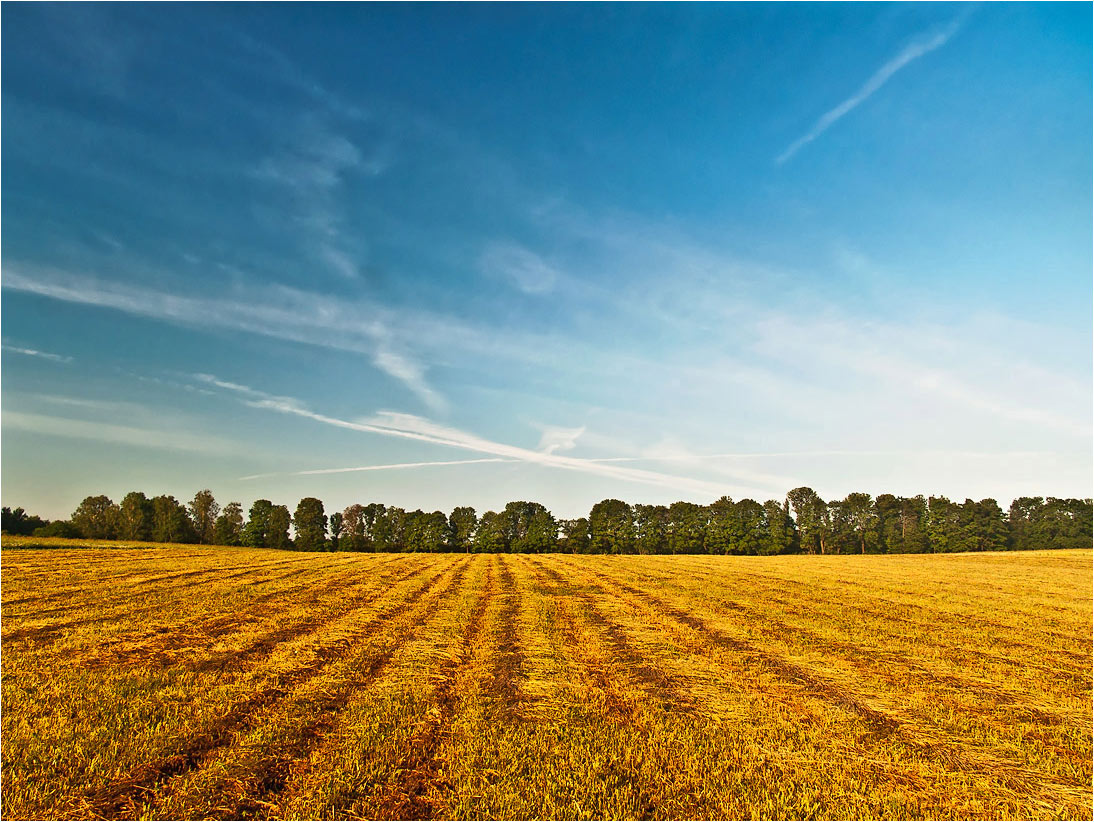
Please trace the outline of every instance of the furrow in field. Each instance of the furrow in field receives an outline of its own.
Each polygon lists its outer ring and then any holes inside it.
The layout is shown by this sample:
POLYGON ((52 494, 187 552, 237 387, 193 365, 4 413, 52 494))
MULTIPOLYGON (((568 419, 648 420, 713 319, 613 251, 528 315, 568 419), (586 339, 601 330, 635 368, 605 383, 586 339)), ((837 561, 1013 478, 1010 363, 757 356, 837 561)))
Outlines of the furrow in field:
MULTIPOLYGON (((398 584, 419 574, 426 567, 419 565, 392 577, 373 580, 340 593, 351 593, 348 598, 343 596, 332 603, 326 596, 332 590, 337 590, 338 583, 328 585, 298 605, 298 609, 314 615, 258 638, 241 649, 221 651, 192 665, 195 671, 224 670, 228 668, 237 668, 260 661, 270 655, 279 645, 303 635, 320 629, 346 612, 357 608, 364 602, 375 595, 377 589, 398 584), (333 604, 333 613, 323 608, 330 609, 333 604)), ((213 634, 210 639, 218 639, 224 634, 213 634)), ((238 622, 233 631, 239 627, 238 622)))
MULTIPOLYGON (((303 557, 268 559, 260 563, 231 553, 217 553, 214 548, 188 555, 177 555, 146 557, 134 552, 119 552, 98 564, 110 566, 106 569, 96 569, 93 564, 83 561, 51 564, 48 569, 32 575, 19 574, 19 579, 40 582, 39 576, 52 580, 74 576, 85 577, 108 586, 128 580, 150 581, 162 578, 171 578, 187 574, 232 571, 248 568, 269 567, 302 561, 303 557), (182 572, 175 570, 180 565, 205 565, 182 572), (137 567, 142 563, 152 562, 163 567, 137 567)), ((49 596, 56 597, 77 586, 70 584, 52 588, 49 596)), ((8 602, 12 604, 38 599, 45 595, 37 594, 8 602)))
MULTIPOLYGON (((487 564, 486 580, 474 609, 464 628, 456 655, 442 663, 433 697, 433 709, 427 712, 424 726, 412 738, 402 759, 394 770, 396 780, 386 787, 373 806, 372 817, 379 819, 436 819, 441 809, 429 797, 430 791, 445 788, 439 751, 444 736, 448 731, 458 704, 457 682, 473 656, 474 650, 483 635, 486 611, 495 594, 495 562, 487 564)), ((345 797, 332 814, 340 818, 354 797, 345 797)))
MULTIPOLYGON (((587 628, 577 624, 567 581, 556 572, 534 562, 531 567, 537 582, 555 598, 563 648, 574 663, 584 684, 600 695, 603 700, 606 715, 626 721, 634 718, 636 710, 634 697, 619 688, 619 677, 611 674, 611 660, 596 650, 596 641, 587 628)), ((617 654, 619 649, 613 648, 617 654)))
MULTIPOLYGON (((982 623, 1004 628, 1015 634, 1042 634, 1050 638, 1084 641, 1088 632, 1085 628, 1078 633, 1060 633, 1039 626, 1045 615, 1042 608, 1034 604, 1032 612, 1016 609, 1013 598, 1029 594, 1037 583, 1024 579, 1021 588, 1004 594, 981 592, 975 579, 963 579, 962 589, 948 592, 945 604, 924 604, 924 599, 937 599, 921 589, 899 588, 892 574, 849 580, 824 575, 824 566, 812 569, 807 581, 788 576, 792 570, 779 565, 780 574, 770 571, 750 571, 733 566, 732 578, 747 577, 755 586, 776 595, 785 595, 789 586, 805 591, 810 599, 820 605, 828 601, 848 601, 846 591, 848 587, 857 588, 860 595, 849 600, 853 602, 866 601, 884 606, 894 606, 923 613, 931 623, 944 621, 959 629, 982 623), (998 611, 1000 601, 1008 602, 1008 613, 1017 618, 1014 623, 985 622, 985 612, 998 611), (974 600, 982 601, 976 609, 970 610, 963 606, 974 600)), ((711 567, 711 561, 721 557, 672 557, 687 569, 688 575, 710 580, 718 587, 727 581, 724 567, 711 567)), ((672 579, 673 571, 658 565, 651 565, 649 571, 667 579, 672 579)), ((1089 622, 1089 604, 1082 604, 1084 622, 1089 622)), ((778 558, 770 558, 771 563, 778 563, 778 558)))
MULTIPOLYGON (((208 548, 184 551, 181 545, 173 545, 169 548, 125 548, 62 550, 53 549, 31 550, 31 556, 42 557, 41 561, 29 560, 20 548, 17 553, 7 555, 4 563, 7 567, 54 578, 58 572, 74 567, 84 570, 106 565, 117 565, 122 561, 128 566, 144 563, 162 562, 167 558, 185 561, 199 557, 207 557, 208 548)), ((126 572, 133 573, 133 568, 129 567, 126 572)))
MULTIPOLYGON (((766 648, 795 645, 830 671, 835 666, 841 678, 851 677, 857 688, 871 694, 906 693, 896 711, 909 726, 925 726, 982 754, 980 760, 993 761, 1000 757, 1012 762, 1015 750, 1028 751, 1039 764, 1037 772, 1050 781, 1073 782, 1076 774, 1087 780, 1090 745, 1089 706, 1070 698, 1070 711, 1060 713, 1061 701, 1043 690, 1044 681, 1030 676, 1028 690, 1017 690, 1014 675, 1005 676, 1006 688, 992 678, 970 677, 964 669, 983 660, 986 652, 969 650, 966 656, 952 652, 950 645, 921 641, 921 637, 884 629, 867 621, 863 625, 846 621, 861 615, 853 605, 843 613, 823 615, 838 622, 829 628, 851 637, 850 643, 807 627, 770 616, 754 602, 744 607, 736 599, 756 596, 751 584, 733 587, 731 600, 720 592, 709 593, 687 588, 674 579, 655 579, 709 613, 740 613, 745 616, 749 638, 766 648), (893 650, 893 645, 907 646, 915 655, 893 650), (953 664, 937 664, 945 658, 953 664)), ((815 603, 817 614, 801 608, 785 608, 807 619, 826 610, 821 596, 815 603)), ((1043 668, 1038 663, 1015 660, 1024 669, 1043 668)), ((1054 676, 1062 673, 1049 668, 1054 676)))
MULTIPOLYGON (((98 668, 122 664, 128 665, 149 664, 160 666, 182 665, 198 672, 235 668, 245 662, 262 659, 283 643, 331 622, 347 610, 359 604, 384 583, 398 583, 417 574, 422 565, 388 580, 370 580, 350 585, 346 579, 358 576, 351 571, 326 579, 291 608, 290 619, 300 615, 302 619, 258 637, 243 647, 209 652, 211 648, 245 632, 250 627, 263 625, 278 613, 271 610, 258 612, 248 611, 242 616, 234 612, 195 617, 172 624, 156 626, 126 633, 94 646, 81 658, 84 665, 98 668), (307 610, 305 606, 315 606, 315 610, 307 610)), ((217 605, 223 607, 218 596, 217 605)))
MULTIPOLYGON (((134 609, 128 598, 122 601, 109 602, 92 616, 79 619, 15 628, 3 633, 3 642, 45 642, 70 629, 92 624, 103 628, 115 623, 132 624, 135 618, 166 611, 174 613, 181 603, 175 598, 134 609)), ((223 617, 197 617, 189 621, 135 633, 116 638, 113 642, 132 642, 144 637, 184 630, 212 635, 213 627, 224 621, 223 617)), ((328 569, 322 568, 293 569, 277 576, 258 578, 240 585, 274 584, 290 576, 323 576, 328 569)), ((207 587, 201 593, 201 600, 211 599, 214 585, 217 593, 223 594, 222 585, 225 581, 261 571, 263 567, 258 567, 200 583, 207 587)), ((286 595, 289 589, 284 589, 253 598, 247 605, 248 609, 258 602, 286 595)), ((292 589, 303 588, 314 590, 315 580, 309 579, 292 589)), ((243 624, 249 620, 232 616, 225 624, 243 624)), ((70 611, 74 608, 70 606, 59 610, 70 611)), ((228 585, 228 591, 240 587, 228 585)), ((7 617, 9 621, 19 618, 7 617)), ((85 610, 90 606, 83 604, 85 610)))
MULTIPOLYGON (((901 568, 894 568, 886 575, 874 574, 868 578, 855 580, 836 579, 823 575, 823 568, 816 569, 806 581, 789 576, 791 569, 781 566, 772 570, 750 570, 733 567, 733 578, 746 577, 757 587, 775 594, 786 594, 788 587, 803 589, 819 602, 846 599, 837 594, 853 584, 861 589, 862 599, 887 606, 891 605, 926 614, 932 622, 943 618, 954 621, 959 626, 971 621, 993 625, 1010 631, 1071 640, 1082 640, 1086 635, 1055 632, 1038 626, 1039 618, 1045 615, 1035 608, 1034 613, 1011 611, 1015 617, 1033 617, 1010 623, 985 621, 984 614, 995 609, 1001 599, 1010 602, 1016 597, 1030 593, 1041 586, 1058 582, 1059 578, 1040 580, 1022 578, 1021 586, 1005 593, 983 593, 978 587, 982 580, 964 578, 961 590, 951 592, 953 599, 944 605, 924 604, 924 590, 899 587, 894 576, 901 568), (968 609, 967 604, 974 600, 983 600, 976 609, 968 609)), ((688 574, 711 580, 716 584, 725 581, 725 567, 711 567, 710 560, 718 557, 679 557, 687 564, 688 574)), ((1087 576, 1087 569, 1071 565, 1067 569, 1087 576)), ((897 562, 900 557, 888 557, 897 562)), ((772 558, 770 563, 777 563, 778 559, 772 558)), ((1083 603, 1084 614, 1089 612, 1083 603)))
MULTIPOLYGON (((1029 657, 1017 658, 990 652, 981 641, 973 647, 955 641, 941 629, 948 621, 940 619, 941 625, 927 625, 883 611, 864 607, 856 603, 834 609, 824 604, 822 595, 811 601, 810 608, 803 608, 796 602, 760 590, 763 605, 773 604, 782 610, 812 621, 820 617, 831 620, 842 632, 851 629, 866 636, 864 642, 874 647, 882 636, 899 645, 908 642, 908 632, 890 627, 893 622, 909 623, 922 631, 916 638, 916 648, 929 647, 937 657, 948 660, 956 669, 964 668, 970 660, 988 660, 1023 670, 1028 669, 1047 673, 1068 689, 1089 690, 1090 680, 1088 675, 1090 659, 1074 652, 997 638, 1000 644, 1008 644, 1031 651, 1036 658, 1051 658, 1056 654, 1082 661, 1078 668, 1061 670, 1035 661, 1029 657), (848 612, 854 616, 855 624, 848 623, 848 612)), ((755 624, 774 624, 775 620, 767 610, 740 602, 741 589, 733 590, 734 599, 720 598, 709 592, 703 597, 723 608, 747 614, 755 624)), ((671 575, 659 575, 651 579, 685 595, 690 593, 671 575)), ((782 630, 791 630, 801 633, 809 630, 784 621, 775 626, 782 630)), ((942 674, 940 681, 955 684, 955 676, 942 674)), ((885 654, 897 662, 900 655, 887 648, 885 654)), ((1021 699, 1019 695, 1011 694, 1012 699, 1021 699)), ((726 590, 721 585, 714 590, 726 590)))
MULTIPOLYGON (((988 661, 1013 668, 1012 674, 1035 671, 1046 674, 1067 692, 1082 694, 1090 690, 1092 680, 1090 675, 1091 655, 1079 653, 1058 647, 1038 646, 997 636, 985 637, 977 645, 973 636, 963 642, 946 640, 945 628, 868 609, 852 608, 857 616, 874 618, 878 622, 870 627, 875 637, 900 642, 906 639, 908 631, 888 626, 895 622, 911 626, 926 638, 919 643, 959 667, 971 660, 988 661), (1024 656, 1019 657, 991 651, 994 645, 1029 652, 1024 656), (1059 665, 1046 664, 1038 659, 1059 661, 1059 665)), ((805 616, 809 612, 798 609, 805 616)))
MULTIPOLYGON (((759 592, 765 598, 758 603, 744 604, 741 600, 745 593, 754 594, 753 590, 738 587, 732 593, 734 600, 710 591, 701 595, 703 605, 722 612, 730 611, 747 616, 751 630, 769 634, 784 642, 790 637, 799 637, 806 648, 814 649, 823 648, 833 652, 832 656, 842 655, 877 668, 884 679, 895 664, 907 670, 908 674, 928 679, 956 694, 976 693, 978 702, 985 696, 1011 707, 1018 707, 1033 717, 1056 723, 1063 722, 1063 718, 1045 709, 1025 704, 1029 701, 1024 694, 1006 690, 984 680, 951 673, 964 670, 970 660, 990 659, 1025 669, 1034 669, 1064 675, 1068 686, 1075 687, 1075 673, 1062 672, 1029 659, 1014 659, 991 654, 982 646, 967 648, 946 640, 939 630, 916 635, 914 642, 918 654, 914 657, 891 646, 908 644, 909 638, 907 631, 895 631, 886 623, 903 619, 883 612, 871 612, 854 604, 834 611, 820 602, 808 609, 791 602, 759 592), (766 607, 775 604, 780 610, 814 622, 820 617, 829 621, 832 629, 853 636, 851 642, 834 639, 812 628, 779 618, 766 607), (940 670, 926 662, 928 648, 936 658, 948 660, 947 670, 940 670), (874 620, 864 620, 863 616, 874 616, 874 620), (881 637, 892 641, 883 645, 881 637)), ((657 581, 685 596, 694 597, 696 592, 681 585, 676 579, 664 578, 657 581)), ((1039 657, 1052 656, 1048 649, 1036 649, 1039 657)))
MULTIPOLYGON (((406 559, 405 555, 394 554, 384 558, 372 560, 363 560, 356 557, 344 564, 348 567, 345 574, 363 573, 363 562, 368 562, 368 572, 373 574, 386 573, 391 569, 387 567, 403 563, 406 559)), ((311 591, 314 586, 313 580, 305 580, 294 584, 256 595, 249 601, 249 605, 276 600, 280 600, 295 596, 302 591, 311 591)), ((293 571, 283 576, 267 580, 257 580, 253 582, 248 582, 247 585, 253 585, 277 582, 297 572, 293 571)))
POLYGON ((696 701, 687 693, 687 685, 677 677, 658 666, 645 656, 631 641, 621 625, 607 617, 590 592, 574 589, 561 574, 549 565, 537 563, 537 568, 552 581, 558 596, 580 603, 581 615, 586 622, 597 629, 605 638, 610 654, 622 664, 626 673, 649 698, 666 709, 693 714, 697 709, 696 701))
POLYGON ((140 765, 120 779, 88 796, 84 810, 90 815, 105 818, 120 818, 134 813, 142 801, 151 796, 166 782, 200 768, 215 754, 257 723, 263 710, 282 701, 294 688, 314 678, 330 665, 348 656, 354 642, 382 629, 391 621, 403 615, 431 592, 447 572, 441 570, 346 636, 327 644, 319 644, 313 649, 315 658, 311 663, 272 674, 256 691, 232 704, 223 715, 200 732, 184 741, 176 753, 140 765))
MULTIPOLYGON (((401 623, 391 619, 377 649, 363 653, 359 670, 355 664, 344 679, 326 685, 315 703, 309 702, 301 724, 295 725, 287 735, 278 738, 276 750, 238 764, 232 769, 230 784, 222 784, 210 795, 207 789, 202 791, 202 801, 214 809, 205 814, 212 818, 238 819, 264 815, 276 806, 287 784, 296 771, 305 767, 313 750, 335 726, 341 714, 355 694, 375 681, 390 664, 395 655, 422 627, 423 601, 417 609, 405 609, 401 623)), ((435 609, 457 593, 470 564, 465 560, 447 572, 449 578, 433 592, 428 601, 429 608, 435 609)), ((422 737, 416 750, 423 756, 417 767, 423 771, 422 791, 428 783, 428 770, 439 733, 438 726, 434 725, 432 737, 422 737)), ((443 681, 437 697, 438 715, 450 715, 450 683, 445 691, 443 681)), ((412 814, 404 818, 426 818, 412 814)))
MULTIPOLYGON (((1016 575, 1014 583, 1004 590, 989 590, 997 579, 995 569, 976 576, 963 575, 959 584, 947 579, 947 587, 935 593, 921 586, 909 588, 902 586, 894 574, 903 568, 910 573, 926 573, 919 562, 912 566, 896 566, 885 574, 861 571, 855 579, 845 579, 846 569, 835 570, 826 567, 819 558, 814 567, 810 567, 807 581, 793 578, 794 572, 802 569, 778 565, 777 573, 767 570, 749 571, 734 567, 733 576, 745 575, 755 580, 764 580, 769 589, 783 593, 790 586, 806 590, 811 601, 845 600, 847 588, 854 588, 860 596, 853 597, 923 612, 929 620, 946 619, 960 625, 982 621, 985 613, 995 610, 1001 598, 1009 602, 1007 614, 1014 617, 1016 621, 996 623, 1012 632, 1044 632, 1045 606, 1053 607, 1051 602, 1028 600, 1044 588, 1053 588, 1059 580, 1059 576, 1034 578, 1016 575)), ((719 581, 724 580, 724 570, 710 567, 713 557, 690 556, 677 558, 688 567, 688 573, 719 581)), ((1089 622, 1089 598, 1064 611, 1089 622)), ((1084 624, 1078 633, 1047 631, 1050 636, 1058 635, 1068 640, 1082 640, 1088 630, 1084 624)), ((1074 573, 1089 576, 1089 568, 1071 564, 1067 568, 1074 573)), ((890 555, 889 561, 898 562, 904 557, 890 555)), ((769 562, 778 563, 778 558, 770 558, 769 562)), ((739 562, 748 562, 748 558, 739 558, 739 562)))
MULTIPOLYGON (((233 571, 240 570, 241 565, 218 566, 187 571, 147 575, 140 572, 106 580, 95 576, 93 586, 88 584, 91 580, 51 590, 51 593, 18 598, 4 603, 4 608, 31 603, 43 604, 62 600, 65 605, 49 610, 54 612, 86 606, 96 602, 99 593, 115 594, 122 583, 126 583, 123 596, 131 598, 147 596, 150 591, 174 590, 204 581, 193 578, 217 575, 222 576, 225 570, 233 571), (163 585, 158 583, 170 583, 178 580, 188 580, 181 585, 163 585), (80 595, 91 595, 87 600, 80 595)), ((279 565, 304 563, 310 558, 301 558, 260 565, 246 566, 245 573, 279 565)), ((42 614, 48 611, 35 608, 32 614, 42 614)), ((11 616, 23 616, 28 614, 11 614, 11 616)))
MULTIPOLYGON (((85 583, 58 588, 51 589, 52 593, 22 597, 7 601, 3 604, 8 607, 16 605, 41 604, 62 601, 67 603, 63 608, 81 604, 72 600, 82 594, 90 593, 94 596, 104 587, 100 584, 103 580, 96 580, 96 585, 94 589, 89 589, 85 583)), ((133 575, 133 579, 138 579, 143 583, 158 581, 168 581, 176 579, 182 579, 218 573, 220 568, 208 568, 181 572, 176 572, 152 576, 133 575)), ((36 607, 34 613, 41 613, 36 607)))
POLYGON ((564 641, 569 647, 582 671, 584 680, 601 695, 604 701, 605 713, 612 718, 618 717, 622 721, 633 721, 636 711, 634 696, 619 688, 619 678, 609 675, 611 659, 595 652, 592 647, 592 639, 582 632, 575 619, 574 610, 569 600, 560 601, 559 615, 561 621, 564 641))
POLYGON ((965 724, 971 723, 985 739, 1019 735, 1058 757, 1073 760, 1090 758, 1087 753, 1060 747, 1060 734, 1076 726, 1076 717, 1063 714, 1053 708, 1031 704, 1030 694, 1015 692, 987 679, 946 673, 927 661, 876 643, 877 631, 863 644, 833 638, 821 632, 767 615, 755 609, 743 609, 751 621, 752 639, 759 633, 761 643, 786 644, 791 637, 812 655, 819 655, 827 666, 842 667, 870 692, 914 694, 918 698, 905 700, 901 713, 932 725, 938 723, 937 709, 943 707, 962 716, 965 724), (1014 719, 1062 729, 1051 738, 1036 730, 1019 730, 1014 719))
POLYGON ((1089 803, 1090 791, 1088 785, 1051 779, 1044 774, 1000 758, 992 760, 966 751, 957 750, 954 745, 937 739, 938 735, 914 726, 866 704, 864 699, 849 689, 816 674, 791 661, 709 625, 707 621, 683 610, 653 594, 596 572, 589 572, 609 588, 615 588, 639 607, 643 606, 656 616, 665 617, 691 629, 701 638, 692 645, 698 653, 709 656, 711 648, 726 649, 736 654, 745 665, 762 667, 783 681, 800 687, 816 698, 854 714, 878 737, 895 740, 914 753, 945 763, 949 769, 960 772, 970 772, 996 779, 1012 791, 1038 797, 1048 802, 1061 796, 1089 803))
POLYGON ((1021 630, 1022 625, 1030 622, 1034 624, 1049 619, 1055 621, 1061 617, 1073 617, 1078 615, 1078 608, 1083 606, 1070 607, 1061 605, 1045 597, 1034 598, 1026 585, 1013 590, 991 590, 985 586, 963 581, 963 586, 935 594, 916 588, 893 587, 891 580, 880 578, 885 587, 880 589, 875 582, 840 578, 836 579, 819 579, 818 583, 831 586, 833 590, 851 590, 861 592, 863 596, 889 595, 906 607, 918 607, 940 615, 948 613, 960 618, 979 619, 985 610, 990 610, 1002 600, 1009 600, 1008 614, 1019 623, 1007 626, 1013 630, 1021 630), (936 608, 930 600, 946 601, 946 607, 936 608), (975 607, 967 610, 958 606, 958 601, 968 607, 971 603, 975 607), (1046 617, 1046 611, 1056 612, 1060 617, 1046 617), (1013 601, 1014 596, 1022 596, 1022 601, 1013 601))
MULTIPOLYGON (((1019 626, 986 619, 982 615, 917 605, 870 595, 869 600, 882 606, 888 605, 918 614, 918 619, 894 613, 894 609, 871 607, 859 601, 853 601, 845 607, 859 616, 873 618, 881 624, 896 622, 911 626, 925 633, 935 647, 962 652, 980 653, 983 649, 983 628, 988 627, 1031 638, 1040 637, 1042 644, 1014 639, 996 634, 990 637, 991 644, 1026 651, 1032 651, 1039 656, 1056 656, 1079 663, 1082 669, 1089 668, 1090 654, 1079 653, 1059 646, 1060 642, 1080 646, 1089 639, 1065 633, 1044 630, 1026 625, 1019 626)), ((805 615, 812 615, 810 611, 794 604, 788 599, 773 597, 772 601, 787 609, 805 615)), ((1003 601, 998 599, 993 604, 997 609, 1003 601)))
POLYGON ((500 596, 503 604, 499 613, 495 647, 487 689, 493 699, 494 709, 500 720, 513 720, 519 718, 522 695, 520 684, 524 660, 517 629, 517 617, 520 605, 519 587, 508 564, 510 560, 503 555, 497 555, 500 596))

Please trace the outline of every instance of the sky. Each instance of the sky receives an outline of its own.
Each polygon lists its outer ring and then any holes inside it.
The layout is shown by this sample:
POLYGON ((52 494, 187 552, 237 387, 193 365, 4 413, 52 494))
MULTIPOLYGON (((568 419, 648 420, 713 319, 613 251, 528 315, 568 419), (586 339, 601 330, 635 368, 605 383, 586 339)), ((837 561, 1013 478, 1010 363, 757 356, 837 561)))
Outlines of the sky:
POLYGON ((1 11, 0 302, 3 505, 63 518, 88 494, 169 493, 184 501, 208 487, 221 503, 320 497, 330 512, 360 501, 449 512, 456 504, 497 510, 510 500, 538 500, 560 517, 580 517, 604 497, 646 503, 779 498, 803 484, 830 500, 857 491, 970 499, 1092 495, 1092 13, 1090 4, 172 4, 4 4, 1 11))

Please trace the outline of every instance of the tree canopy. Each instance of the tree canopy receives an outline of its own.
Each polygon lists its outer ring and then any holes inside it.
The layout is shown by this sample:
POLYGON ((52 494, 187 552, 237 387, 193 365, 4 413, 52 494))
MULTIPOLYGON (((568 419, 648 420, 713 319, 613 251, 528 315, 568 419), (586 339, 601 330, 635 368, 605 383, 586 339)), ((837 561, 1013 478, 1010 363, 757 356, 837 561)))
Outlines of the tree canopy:
POLYGON ((769 555, 792 553, 937 553, 1091 547, 1094 517, 1091 499, 1020 497, 1005 512, 995 499, 952 501, 942 496, 902 496, 858 492, 827 502, 809 487, 791 489, 784 500, 734 500, 726 496, 706 505, 682 501, 667 505, 632 505, 614 498, 595 503, 587 517, 559 520, 541 503, 517 500, 478 516, 473 508, 461 506, 448 513, 405 509, 380 503, 352 504, 327 518, 322 501, 310 496, 300 500, 291 516, 288 507, 263 498, 253 501, 245 521, 241 503, 231 501, 221 508, 208 489, 199 491, 187 506, 167 494, 149 498, 141 491, 128 492, 120 506, 104 495, 85 497, 68 521, 49 522, 19 509, 3 508, 3 531, 12 534, 235 545, 275 549, 404 552, 546 553, 769 555))

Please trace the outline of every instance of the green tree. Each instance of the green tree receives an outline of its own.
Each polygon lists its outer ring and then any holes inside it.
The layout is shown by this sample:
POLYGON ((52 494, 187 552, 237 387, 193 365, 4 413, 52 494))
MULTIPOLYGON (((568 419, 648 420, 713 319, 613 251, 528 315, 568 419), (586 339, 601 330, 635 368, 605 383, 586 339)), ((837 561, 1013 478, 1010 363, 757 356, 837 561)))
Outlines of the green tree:
POLYGON ((448 518, 448 543, 451 550, 468 553, 471 549, 476 526, 478 522, 475 509, 471 507, 455 507, 448 518))
POLYGON ((834 554, 846 554, 855 552, 856 544, 848 506, 845 500, 831 500, 826 505, 825 525, 826 537, 825 541, 827 553, 834 554))
POLYGON ((742 499, 734 505, 735 511, 733 541, 733 553, 741 555, 758 555, 767 544, 769 539, 766 516, 763 506, 751 499, 742 499))
POLYGON ((1038 529, 1037 540, 1032 547, 1049 548, 1091 549, 1092 545, 1092 528, 1094 528, 1094 508, 1090 499, 1071 499, 1048 497, 1038 521, 1038 529))
POLYGON ((380 503, 371 503, 363 507, 362 516, 364 524, 365 542, 364 550, 377 552, 395 550, 390 545, 390 526, 386 506, 380 503))
POLYGON ((189 504, 189 514, 199 543, 206 544, 215 542, 215 524, 220 508, 209 488, 196 493, 193 499, 189 504))
POLYGON ((344 514, 336 511, 330 515, 330 521, 329 519, 331 550, 335 551, 339 550, 340 537, 343 531, 344 523, 344 514))
POLYGON ((670 554, 702 554, 705 550, 706 523, 707 511, 703 506, 688 502, 674 502, 668 508, 667 538, 670 554))
POLYGON ((378 535, 383 533, 382 549, 381 546, 381 538, 377 537, 377 550, 396 552, 404 552, 408 550, 407 528, 408 522, 407 512, 401 507, 392 506, 386 508, 382 516, 378 517, 375 528, 378 535))
POLYGON ((615 499, 606 499, 594 505, 589 514, 590 549, 593 553, 616 554, 634 554, 635 539, 634 516, 632 507, 625 502, 615 499))
POLYGON ((327 521, 322 502, 318 498, 307 497, 300 500, 293 518, 293 524, 295 531, 295 542, 297 550, 312 551, 322 550, 326 543, 327 521))
POLYGON ((1093 516, 1091 500, 1035 497, 1019 497, 1011 503, 1008 520, 1010 547, 1021 550, 1058 548, 1090 548, 1093 516))
POLYGON ((556 547, 558 530, 557 523, 547 509, 540 503, 518 501, 508 503, 502 513, 504 520, 506 536, 506 550, 515 553, 542 553, 552 551, 556 547))
POLYGON ((406 512, 405 519, 405 531, 406 535, 405 546, 405 551, 413 553, 427 552, 427 548, 422 543, 421 536, 420 521, 425 513, 419 509, 412 511, 406 512))
POLYGON ((848 494, 844 502, 851 531, 859 545, 859 553, 866 554, 868 549, 872 553, 878 551, 879 539, 879 525, 877 512, 870 494, 858 492, 848 494))
POLYGON ((120 507, 118 532, 120 538, 130 540, 148 541, 152 540, 153 520, 153 508, 151 502, 142 492, 132 491, 124 497, 120 507))
POLYGON ((112 539, 116 537, 118 521, 120 513, 119 508, 105 495, 86 497, 77 508, 71 517, 71 521, 86 539, 112 539))
POLYGON ((665 554, 668 550, 667 537, 668 507, 661 505, 647 505, 637 504, 633 507, 635 526, 635 549, 638 554, 646 555, 665 554))
POLYGON ((904 552, 911 553, 922 553, 930 550, 926 531, 927 511, 927 501, 921 494, 913 497, 901 497, 901 537, 904 552))
POLYGON ((41 537, 56 537, 73 539, 82 537, 82 535, 79 529, 69 521, 59 520, 50 522, 44 526, 35 529, 32 536, 41 537))
POLYGON ((559 543, 560 550, 573 554, 584 554, 589 552, 590 547, 589 523, 587 518, 572 519, 562 520, 560 524, 561 536, 559 543))
POLYGON ((716 555, 724 555, 734 553, 734 541, 736 529, 737 510, 734 502, 729 496, 723 496, 708 506, 707 515, 707 526, 705 532, 705 553, 716 555))
POLYGON ((151 500, 153 514, 152 529, 152 537, 154 542, 175 543, 197 543, 197 536, 187 512, 186 508, 171 495, 158 495, 151 500))
POLYGON ((908 498, 895 496, 890 494, 882 494, 876 498, 875 503, 878 519, 879 551, 890 553, 922 553, 929 549, 925 527, 927 514, 926 501, 922 496, 908 498))
POLYGON ((269 529, 267 533, 267 547, 275 549, 289 549, 294 547, 288 533, 291 522, 291 517, 287 506, 281 505, 275 505, 270 508, 268 521, 269 529))
POLYGON ((254 502, 249 511, 248 520, 242 531, 241 541, 244 546, 255 548, 269 547, 270 517, 273 506, 269 499, 259 499, 254 502))
POLYGON ((507 526, 506 517, 492 511, 486 511, 478 521, 473 541, 473 546, 476 553, 504 553, 507 548, 507 526))
POLYGON ((441 551, 445 545, 448 528, 447 518, 442 512, 436 511, 429 513, 418 510, 407 515, 407 550, 412 552, 435 553, 441 551))
POLYGON ((1019 497, 1013 501, 1010 507, 1008 520, 1010 536, 1010 544, 1014 549, 1027 550, 1039 547, 1037 543, 1037 530, 1043 515, 1045 503, 1043 497, 1019 497))
POLYGON ((891 494, 879 494, 875 500, 875 510, 877 515, 878 527, 879 550, 886 553, 903 553, 903 540, 901 536, 902 519, 901 515, 902 499, 891 494))
POLYGON ((553 552, 557 549, 559 528, 557 520, 544 506, 538 505, 531 515, 522 546, 523 551, 539 554, 553 552))
POLYGON ((945 497, 933 497, 928 498, 928 511, 927 530, 931 551, 939 553, 949 553, 967 550, 961 530, 960 515, 960 507, 945 497))
POLYGON ((1007 523, 1004 514, 996 500, 988 498, 977 502, 967 499, 961 510, 961 522, 966 550, 979 551, 995 551, 1006 550, 1008 535, 1007 523))
POLYGON ((790 515, 788 502, 780 503, 774 500, 769 500, 763 504, 767 526, 767 541, 758 553, 768 555, 785 554, 792 550, 795 537, 793 520, 790 515))
POLYGON ((342 550, 353 551, 364 551, 368 543, 366 536, 366 524, 364 514, 364 507, 359 504, 352 504, 345 509, 342 515, 343 519, 343 532, 344 536, 341 541, 342 550))
POLYGON ((827 505, 810 487, 801 487, 791 490, 786 497, 793 512, 801 552, 810 554, 825 553, 828 534, 828 512, 827 505))
POLYGON ((2 507, 2 523, 0 529, 5 533, 13 535, 30 535, 41 529, 49 526, 50 522, 35 515, 28 515, 22 507, 18 507, 13 511, 8 507, 2 507))
POLYGON ((223 508, 214 525, 214 532, 216 544, 228 546, 236 546, 241 544, 243 525, 242 505, 238 502, 230 502, 223 508))

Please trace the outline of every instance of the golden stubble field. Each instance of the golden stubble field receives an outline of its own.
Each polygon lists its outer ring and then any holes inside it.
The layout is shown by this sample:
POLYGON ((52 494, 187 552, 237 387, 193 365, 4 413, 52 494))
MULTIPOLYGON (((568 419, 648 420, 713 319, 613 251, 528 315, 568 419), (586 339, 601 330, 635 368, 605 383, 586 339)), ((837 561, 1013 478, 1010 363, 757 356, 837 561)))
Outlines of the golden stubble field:
POLYGON ((780 558, 313 554, 171 546, 133 549, 32 550, 5 543, 2 559, 2 813, 5 818, 602 818, 799 818, 803 817, 1090 818, 1092 814, 1092 552, 780 558))

